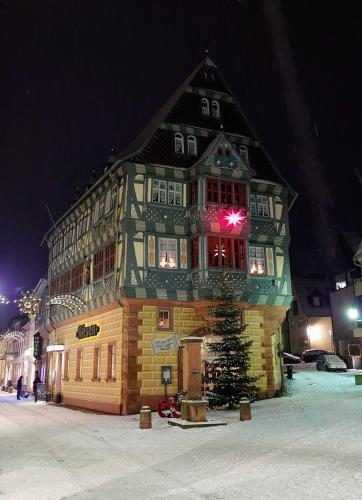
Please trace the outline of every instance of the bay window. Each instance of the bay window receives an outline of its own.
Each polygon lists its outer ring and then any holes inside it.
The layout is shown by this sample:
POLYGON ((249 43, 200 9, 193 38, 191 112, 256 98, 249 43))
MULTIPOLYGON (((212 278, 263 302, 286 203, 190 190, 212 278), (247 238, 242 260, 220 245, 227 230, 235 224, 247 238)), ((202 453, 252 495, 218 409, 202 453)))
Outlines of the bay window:
POLYGON ((237 269, 245 271, 246 267, 245 250, 245 242, 244 240, 215 236, 208 236, 208 267, 228 268, 237 269))
POLYGON ((224 205, 232 205, 240 207, 244 207, 246 204, 246 187, 245 183, 226 181, 210 178, 206 180, 206 201, 210 203, 216 203, 224 205))

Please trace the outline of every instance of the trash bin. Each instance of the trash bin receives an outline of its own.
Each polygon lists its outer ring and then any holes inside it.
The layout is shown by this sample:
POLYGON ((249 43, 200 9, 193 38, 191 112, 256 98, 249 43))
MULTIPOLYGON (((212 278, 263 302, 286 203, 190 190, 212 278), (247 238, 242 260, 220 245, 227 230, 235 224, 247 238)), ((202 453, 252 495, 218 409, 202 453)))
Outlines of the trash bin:
POLYGON ((45 394, 45 399, 46 403, 50 402, 51 400, 51 393, 47 392, 45 394))
POLYGON ((293 367, 292 365, 288 365, 287 368, 287 378, 291 380, 293 379, 293 367))
POLYGON ((56 394, 55 399, 55 404, 61 404, 62 400, 62 396, 60 392, 56 394))
POLYGON ((355 385, 362 385, 362 374, 355 374, 355 385))

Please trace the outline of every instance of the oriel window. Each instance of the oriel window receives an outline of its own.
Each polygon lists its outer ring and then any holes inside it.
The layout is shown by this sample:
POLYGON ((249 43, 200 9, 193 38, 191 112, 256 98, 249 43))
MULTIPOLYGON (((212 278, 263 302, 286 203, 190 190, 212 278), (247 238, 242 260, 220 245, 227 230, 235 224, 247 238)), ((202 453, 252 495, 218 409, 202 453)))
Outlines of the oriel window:
POLYGON ((250 246, 249 249, 249 259, 250 273, 252 274, 256 274, 261 275, 265 274, 265 254, 264 249, 265 248, 261 247, 250 246))
POLYGON ((167 182, 162 180, 154 179, 153 178, 152 193, 152 202, 165 204, 166 202, 167 190, 167 182))

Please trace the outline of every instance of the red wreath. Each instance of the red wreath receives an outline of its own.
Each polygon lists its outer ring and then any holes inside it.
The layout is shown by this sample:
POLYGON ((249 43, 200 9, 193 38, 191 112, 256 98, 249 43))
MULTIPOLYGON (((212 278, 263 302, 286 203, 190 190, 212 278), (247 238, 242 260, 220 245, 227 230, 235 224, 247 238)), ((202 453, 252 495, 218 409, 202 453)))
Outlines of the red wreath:
POLYGON ((174 400, 174 398, 169 398, 169 400, 164 400, 159 402, 157 409, 158 413, 161 418, 181 418, 181 403, 174 400))

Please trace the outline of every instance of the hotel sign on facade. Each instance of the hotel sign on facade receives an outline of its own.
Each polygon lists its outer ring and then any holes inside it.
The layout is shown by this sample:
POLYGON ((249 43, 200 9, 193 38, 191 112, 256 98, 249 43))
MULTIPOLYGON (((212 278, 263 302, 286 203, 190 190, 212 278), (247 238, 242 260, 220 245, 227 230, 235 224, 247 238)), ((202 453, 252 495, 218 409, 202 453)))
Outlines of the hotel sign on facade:
POLYGON ((76 336, 78 339, 82 339, 97 336, 100 331, 100 327, 97 325, 91 325, 87 326, 83 324, 78 326, 78 328, 76 332, 76 336))

